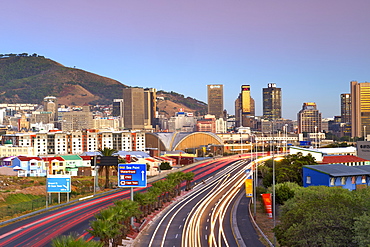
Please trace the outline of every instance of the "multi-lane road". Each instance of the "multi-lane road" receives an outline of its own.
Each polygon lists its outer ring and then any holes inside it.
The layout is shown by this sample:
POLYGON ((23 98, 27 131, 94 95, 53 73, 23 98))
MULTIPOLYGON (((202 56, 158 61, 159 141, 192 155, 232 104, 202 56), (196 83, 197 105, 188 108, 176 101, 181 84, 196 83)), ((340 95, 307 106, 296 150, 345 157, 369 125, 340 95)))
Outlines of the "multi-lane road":
POLYGON ((150 246, 156 247, 177 246, 189 247, 208 246, 263 246, 259 240, 252 225, 250 224, 242 229, 238 229, 238 225, 237 218, 240 226, 243 219, 248 219, 247 209, 248 205, 244 205, 246 210, 237 211, 239 204, 238 195, 242 192, 241 188, 244 184, 245 176, 244 172, 248 164, 248 160, 225 160, 226 166, 210 177, 203 183, 197 185, 192 192, 186 195, 179 201, 173 204, 171 208, 162 213, 154 223, 143 232, 137 240, 135 246, 145 247, 150 246))
MULTIPOLYGON (((246 159, 238 162, 239 158, 223 158, 209 161, 195 165, 184 171, 191 171, 195 173, 194 183, 199 184, 192 192, 188 193, 181 209, 176 209, 176 215, 181 215, 172 218, 171 224, 163 223, 159 224, 165 226, 169 225, 166 234, 165 242, 176 241, 176 245, 171 246, 208 246, 208 243, 214 243, 210 246, 229 246, 227 245, 219 245, 215 243, 230 243, 230 246, 237 246, 231 242, 234 234, 226 224, 230 216, 227 212, 226 205, 231 205, 232 191, 236 190, 235 185, 241 183, 242 171, 246 164, 246 159), (195 233, 186 232, 185 235, 181 232, 175 233, 172 226, 175 222, 183 221, 182 226, 177 228, 195 229, 195 233), (194 238, 196 242, 189 242, 183 236, 187 236, 194 233, 194 238), (201 181, 208 180, 205 184, 201 181), (200 208, 197 210, 191 210, 195 208, 200 208), (202 198, 210 198, 205 200, 202 198)), ((80 202, 76 202, 67 206, 39 214, 7 225, 0 228, 0 246, 50 246, 51 240, 57 236, 74 232, 80 235, 86 235, 87 238, 92 237, 85 233, 89 227, 89 223, 100 210, 109 206, 116 200, 129 198, 129 190, 125 189, 118 189, 112 193, 80 202)), ((158 239, 152 239, 151 246, 162 246, 157 244, 158 239)), ((144 189, 134 189, 137 192, 144 189)), ((140 237, 145 238, 144 234, 140 237)), ((157 230, 158 233, 163 230, 157 230)))

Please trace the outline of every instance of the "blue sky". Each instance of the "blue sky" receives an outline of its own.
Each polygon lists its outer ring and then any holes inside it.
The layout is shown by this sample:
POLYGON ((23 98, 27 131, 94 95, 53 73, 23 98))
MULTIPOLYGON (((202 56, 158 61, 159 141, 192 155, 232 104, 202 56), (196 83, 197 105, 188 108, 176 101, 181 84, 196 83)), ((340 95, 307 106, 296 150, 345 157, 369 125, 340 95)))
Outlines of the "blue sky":
POLYGON ((315 102, 325 118, 340 115, 340 94, 349 92, 349 84, 352 79, 361 82, 370 81, 370 0, 347 1, 341 0, 266 0, 262 1, 248 0, 233 0, 229 1, 209 0, 76 0, 51 1, 47 0, 13 0, 0 2, 0 16, 1 26, 0 53, 37 53, 69 67, 74 67, 115 79, 129 86, 151 87, 168 91, 173 91, 207 102, 206 84, 224 84, 224 104, 229 113, 234 114, 234 102, 243 84, 251 85, 251 94, 256 103, 256 115, 262 115, 262 88, 274 82, 283 90, 283 118, 295 119, 304 102, 315 102))

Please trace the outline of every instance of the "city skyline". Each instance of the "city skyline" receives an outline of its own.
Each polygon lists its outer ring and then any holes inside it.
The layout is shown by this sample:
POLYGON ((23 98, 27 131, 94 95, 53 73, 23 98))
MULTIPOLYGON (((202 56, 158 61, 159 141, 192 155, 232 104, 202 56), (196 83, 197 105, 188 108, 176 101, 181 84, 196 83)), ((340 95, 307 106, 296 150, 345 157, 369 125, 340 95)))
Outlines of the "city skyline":
POLYGON ((262 116, 262 89, 269 83, 275 83, 282 91, 282 117, 295 120, 303 102, 315 102, 323 118, 340 116, 340 94, 350 93, 350 81, 366 82, 370 80, 370 49, 368 45, 370 38, 367 26, 370 21, 367 11, 370 7, 370 2, 366 0, 353 1, 335 0, 322 1, 316 0, 301 2, 290 0, 279 2, 269 0, 261 2, 249 1, 226 2, 217 0, 209 1, 128 1, 108 0, 103 2, 86 0, 55 2, 40 0, 29 1, 19 0, 1 2, 2 13, 0 20, 5 24, 0 29, 4 35, 0 42, 2 54, 37 53, 69 67, 74 67, 114 79, 126 85, 176 92, 207 102, 206 84, 224 84, 224 105, 229 114, 234 114, 234 102, 240 92, 241 85, 251 85, 251 96, 255 101, 256 115, 262 116))

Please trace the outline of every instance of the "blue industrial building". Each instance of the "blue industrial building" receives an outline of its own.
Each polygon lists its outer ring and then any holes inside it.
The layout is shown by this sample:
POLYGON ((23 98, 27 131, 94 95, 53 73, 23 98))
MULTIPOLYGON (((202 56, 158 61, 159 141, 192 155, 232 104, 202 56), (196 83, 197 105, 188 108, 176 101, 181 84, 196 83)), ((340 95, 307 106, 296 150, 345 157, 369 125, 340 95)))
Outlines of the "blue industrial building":
POLYGON ((326 165, 311 165, 303 166, 303 187, 315 186, 341 187, 350 190, 354 190, 370 186, 370 165, 356 166, 348 166, 341 164, 330 164, 326 165))

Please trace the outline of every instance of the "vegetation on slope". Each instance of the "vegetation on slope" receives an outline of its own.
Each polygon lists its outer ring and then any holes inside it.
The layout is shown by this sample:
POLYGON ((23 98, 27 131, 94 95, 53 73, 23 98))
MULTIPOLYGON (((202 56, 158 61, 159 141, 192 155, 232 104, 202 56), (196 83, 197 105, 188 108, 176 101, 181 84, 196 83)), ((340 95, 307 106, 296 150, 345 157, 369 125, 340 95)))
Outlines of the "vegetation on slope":
POLYGON ((45 96, 52 95, 59 97, 63 97, 64 91, 68 91, 68 88, 78 85, 85 89, 93 95, 99 96, 97 102, 85 102, 91 104, 99 103, 102 104, 108 104, 112 102, 114 98, 122 98, 122 89, 128 87, 117 81, 78 69, 69 68, 49 59, 37 55, 27 56, 19 54, 19 55, 4 57, 0 53, 0 83, 0 101, 10 103, 40 103, 45 96))
MULTIPOLYGON (((40 104, 45 96, 51 95, 58 97, 58 103, 67 105, 82 104, 88 104, 92 105, 99 104, 107 105, 112 103, 113 99, 122 98, 122 90, 128 86, 124 85, 118 81, 91 73, 80 69, 66 67, 52 60, 36 54, 28 55, 26 52, 21 54, 0 54, 0 102, 9 103, 29 103, 40 104)), ((207 111, 207 105, 203 102, 197 100, 172 91, 170 92, 158 91, 157 95, 162 96, 173 105, 171 113, 168 109, 158 109, 164 113, 168 111, 167 117, 171 117, 180 107, 197 115, 204 115, 207 111)))

